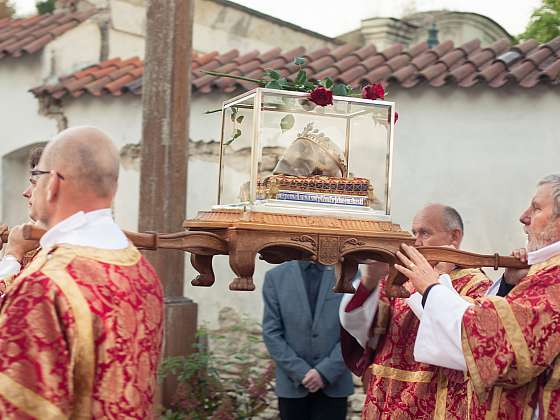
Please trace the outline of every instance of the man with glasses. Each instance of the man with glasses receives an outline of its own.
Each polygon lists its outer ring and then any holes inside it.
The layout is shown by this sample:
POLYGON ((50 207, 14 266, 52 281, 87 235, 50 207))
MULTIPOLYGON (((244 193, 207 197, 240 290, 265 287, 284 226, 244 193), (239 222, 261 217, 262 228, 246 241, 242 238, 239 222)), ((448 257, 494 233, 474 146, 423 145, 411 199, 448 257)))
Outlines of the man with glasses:
MULTIPOLYGON (((12 227, 5 249, 4 256, 0 261, 0 295, 3 294, 11 281, 33 258, 37 253, 39 249, 39 241, 27 240, 23 239, 23 225, 12 227)), ((21 195, 27 200, 29 211, 31 214, 31 196, 37 180, 37 176, 32 173, 38 164, 44 147, 35 147, 31 152, 29 156, 29 165, 31 173, 28 186, 21 195)), ((31 221, 34 223, 30 213, 31 221)))
POLYGON ((153 268, 127 239, 112 218, 111 205, 117 188, 119 167, 119 152, 107 135, 93 127, 78 127, 63 131, 47 145, 33 174, 36 183, 30 195, 31 217, 47 230, 40 241, 41 251, 10 286, 0 306, 0 418, 154 418, 153 404, 156 385, 156 372, 161 350, 163 327, 163 294, 160 282, 153 268))

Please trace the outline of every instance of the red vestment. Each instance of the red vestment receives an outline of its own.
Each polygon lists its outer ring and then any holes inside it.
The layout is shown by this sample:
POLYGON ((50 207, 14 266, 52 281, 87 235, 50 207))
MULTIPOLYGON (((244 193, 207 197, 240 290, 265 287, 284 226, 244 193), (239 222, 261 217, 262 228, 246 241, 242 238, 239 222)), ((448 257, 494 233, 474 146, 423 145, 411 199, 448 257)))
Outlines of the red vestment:
POLYGON ((539 418, 560 419, 560 311, 560 255, 540 264, 533 265, 529 273, 505 298, 489 297, 477 300, 463 315, 462 328, 463 351, 472 383, 468 398, 470 419, 495 418, 530 419, 538 406, 539 418))
POLYGON ((153 406, 156 383, 156 373, 161 350, 163 321, 163 295, 159 279, 151 266, 133 246, 120 250, 105 250, 77 246, 61 245, 51 250, 42 250, 9 287, 0 308, 0 419, 124 418, 149 419, 154 417, 153 406))
MULTIPOLYGON (((463 372, 440 368, 415 361, 413 353, 419 321, 404 299, 390 299, 385 295, 381 284, 379 307, 371 331, 380 336, 369 367, 371 376, 361 418, 368 420, 377 419, 427 419, 438 418, 463 419, 467 411, 467 381, 463 372)), ((461 295, 473 298, 483 296, 492 283, 480 270, 456 270, 450 274, 453 286, 461 295)), ((344 358, 355 365, 357 352, 348 345, 348 340, 341 340, 344 358)))

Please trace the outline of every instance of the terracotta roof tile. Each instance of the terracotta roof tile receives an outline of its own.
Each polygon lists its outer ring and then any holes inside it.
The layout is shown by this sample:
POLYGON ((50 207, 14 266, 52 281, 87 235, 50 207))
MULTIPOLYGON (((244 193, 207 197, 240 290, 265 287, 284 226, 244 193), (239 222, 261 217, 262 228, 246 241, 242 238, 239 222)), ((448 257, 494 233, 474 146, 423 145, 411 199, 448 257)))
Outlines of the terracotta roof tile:
MULTIPOLYGON (((531 39, 511 48, 508 40, 500 40, 489 46, 481 49, 479 40, 474 40, 457 47, 449 41, 442 43, 434 49, 429 49, 426 43, 420 43, 406 50, 399 43, 379 52, 372 46, 357 47, 345 45, 333 49, 324 48, 307 53, 302 46, 284 53, 276 48, 262 54, 254 51, 241 55, 236 49, 222 54, 215 52, 193 56, 192 89, 203 93, 218 90, 229 92, 239 88, 248 89, 255 87, 253 83, 220 78, 204 74, 205 70, 231 72, 251 78, 260 79, 266 69, 275 69, 285 77, 294 75, 299 67, 293 64, 293 58, 303 55, 308 61, 306 68, 310 78, 321 79, 327 76, 357 88, 365 83, 380 82, 387 86, 396 85, 406 88, 422 85, 437 87, 447 85, 464 88, 480 84, 492 88, 498 88, 510 84, 528 88, 542 84, 560 86, 560 37, 540 46, 531 39)), ((49 95, 55 98, 78 97, 86 93, 97 96, 106 95, 141 94, 143 78, 143 62, 137 58, 125 60, 116 57, 59 79, 57 84, 40 86, 31 90, 37 96, 49 95)), ((0 22, 0 37, 6 30, 6 23, 0 22)))
POLYGON ((32 54, 41 50, 46 45, 58 36, 74 28, 96 13, 94 9, 89 11, 72 13, 58 13, 34 16, 25 18, 13 19, 4 19, 0 21, 0 59, 7 57, 19 57, 25 54, 32 54))

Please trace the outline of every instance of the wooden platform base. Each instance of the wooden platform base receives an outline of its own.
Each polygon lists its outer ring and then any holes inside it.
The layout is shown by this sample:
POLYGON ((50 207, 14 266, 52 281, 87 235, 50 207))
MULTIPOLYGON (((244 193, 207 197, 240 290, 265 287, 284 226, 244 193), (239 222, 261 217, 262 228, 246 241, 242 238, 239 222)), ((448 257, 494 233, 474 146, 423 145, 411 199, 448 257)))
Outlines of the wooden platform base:
MULTIPOLYGON (((414 239, 408 232, 404 231, 397 225, 383 221, 363 220, 257 212, 237 210, 215 210, 199 213, 195 219, 185 221, 184 226, 189 232, 211 233, 214 239, 221 238, 220 246, 204 254, 192 253, 191 262, 200 275, 190 283, 196 286, 211 286, 215 280, 212 265, 213 255, 228 254, 230 265, 236 276, 229 286, 230 290, 254 290, 253 274, 257 255, 265 261, 275 264, 291 260, 311 260, 327 265, 335 265, 337 282, 334 291, 350 293, 354 292, 352 281, 358 269, 358 264, 373 260, 386 262, 392 265, 396 260, 395 254, 402 243, 413 243, 414 239)), ((208 251, 213 248, 209 244, 203 247, 208 251)))

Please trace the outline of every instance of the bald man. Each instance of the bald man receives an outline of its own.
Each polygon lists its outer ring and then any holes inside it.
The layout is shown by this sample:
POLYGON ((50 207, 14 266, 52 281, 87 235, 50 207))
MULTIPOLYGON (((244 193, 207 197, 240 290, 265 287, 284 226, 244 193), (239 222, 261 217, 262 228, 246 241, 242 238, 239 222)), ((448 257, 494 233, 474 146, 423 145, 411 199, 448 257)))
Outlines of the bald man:
POLYGON ((110 208, 117 189, 119 166, 118 151, 104 132, 90 127, 79 127, 63 131, 48 144, 34 172, 37 182, 30 196, 32 217, 48 229, 40 242, 42 250, 10 285, 0 308, 0 419, 19 418, 56 419, 71 418, 123 418, 152 419, 157 366, 162 342, 163 296, 159 280, 152 267, 129 242, 113 220, 110 208))
MULTIPOLYGON (((367 393, 362 415, 363 419, 369 420, 385 418, 454 419, 466 419, 467 407, 466 393, 467 384, 463 373, 416 362, 413 351, 419 320, 413 308, 421 308, 421 296, 409 287, 412 296, 408 299, 388 298, 385 294, 382 280, 389 268, 378 263, 367 267, 354 295, 345 295, 340 305, 340 315, 342 327, 341 346, 345 362, 354 373, 368 377, 367 393)), ((460 215, 454 208, 440 204, 429 204, 415 215, 412 226, 416 246, 451 246, 459 248, 463 237, 463 223, 460 215)), ((448 265, 441 265, 440 269, 449 272, 451 284, 460 295, 475 299, 483 295, 492 284, 480 270, 460 270, 448 265)))

